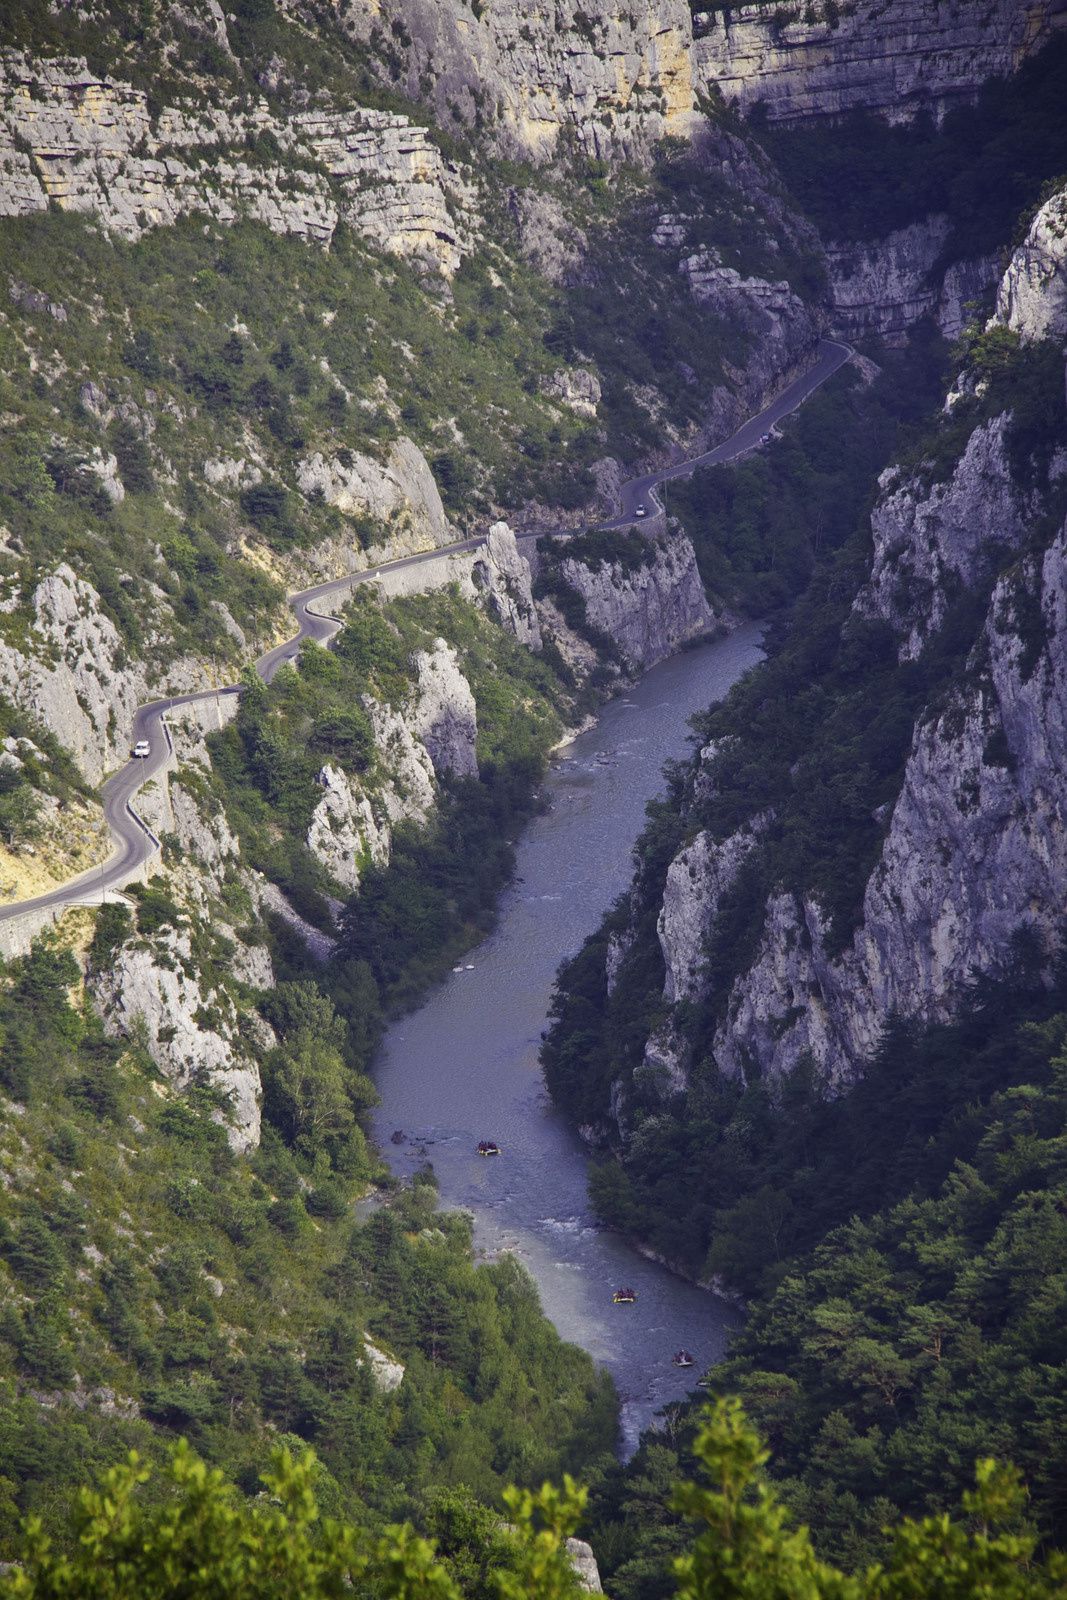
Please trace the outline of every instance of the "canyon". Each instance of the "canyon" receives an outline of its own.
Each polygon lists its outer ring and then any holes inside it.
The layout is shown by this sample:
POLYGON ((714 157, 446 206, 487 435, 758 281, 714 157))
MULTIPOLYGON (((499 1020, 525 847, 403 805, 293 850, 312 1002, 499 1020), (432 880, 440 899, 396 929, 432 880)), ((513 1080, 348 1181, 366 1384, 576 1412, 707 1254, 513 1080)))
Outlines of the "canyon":
MULTIPOLYGON (((0 1558, 15 1550, 15 1513, 42 1511, 54 1531, 82 1465, 185 1435, 246 1490, 275 1439, 319 1452, 323 1506, 451 1535, 518 1481, 592 1474, 615 1495, 619 1380, 627 1455, 659 1405, 691 1389, 671 1342, 719 1362, 735 1312, 703 1289, 730 1269, 706 1251, 722 1200, 691 1207, 686 1250, 647 1223, 646 1174, 669 1212, 716 1140, 776 1139, 792 1105, 844 1103, 893 1027, 953 1026, 973 989, 1025 964, 1051 984, 1067 870, 1067 440, 1060 437, 1067 327, 1067 197, 1047 116, 1067 13, 1063 0, 737 4, 372 0, 123 5, 20 14, 0 52, 0 1036, 0 1373, 17 1490, 0 1495, 0 1558), (1015 103, 1006 160, 1028 206, 1019 229, 966 228, 967 139, 1018 75, 1034 85, 1041 149, 1027 168, 1015 103), (936 205, 916 177, 833 223, 833 173, 930 146, 942 168, 936 205), (146 729, 152 761, 121 795, 150 841, 122 881, 107 882, 104 800, 146 729), (842 528, 826 489, 847 450, 872 462, 860 531, 842 528), (852 693, 868 718, 827 782, 820 766, 852 693), (630 1275, 645 1301, 627 1324, 599 1304, 630 1275), (24 907, 81 871, 80 894, 33 917, 24 907), (955 363, 934 415, 917 413, 950 343, 955 363), (786 140, 813 154, 816 183, 793 181, 786 140), (666 792, 652 802, 630 882, 630 849, 666 758, 666 792), (574 1130, 542 1104, 539 1041, 547 1078, 574 1130), (856 150, 833 150, 841 127, 864 129, 856 150), (777 715, 786 761, 763 743, 777 715), (472 1154, 491 1135, 505 1159, 472 1154)), ((597 1538, 570 1552, 597 1593, 597 1538)), ((673 1412, 652 1451, 676 1446, 673 1412)))

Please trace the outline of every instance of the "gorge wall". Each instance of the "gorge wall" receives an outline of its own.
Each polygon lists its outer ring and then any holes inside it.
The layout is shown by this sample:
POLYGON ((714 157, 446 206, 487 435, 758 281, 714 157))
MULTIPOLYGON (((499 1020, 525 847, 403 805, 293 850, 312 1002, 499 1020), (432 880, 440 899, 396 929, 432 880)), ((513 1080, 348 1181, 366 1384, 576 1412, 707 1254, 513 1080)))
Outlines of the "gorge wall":
POLYGON ((463 185, 422 128, 405 117, 358 106, 342 112, 310 111, 279 119, 263 100, 253 107, 176 103, 153 115, 147 92, 120 81, 99 78, 79 59, 34 60, 9 49, 0 55, 0 216, 23 216, 48 209, 95 213, 119 235, 134 240, 150 227, 169 224, 196 211, 226 223, 244 214, 277 231, 328 247, 339 220, 345 220, 372 243, 399 255, 415 257, 448 275, 459 264, 463 185))
POLYGON ((541 159, 571 138, 589 155, 609 158, 615 151, 641 149, 662 136, 690 134, 702 94, 717 93, 746 112, 760 105, 774 122, 832 116, 861 106, 904 121, 927 109, 937 115, 971 97, 987 78, 1010 73, 1067 22, 1063 0, 996 0, 983 8, 962 6, 955 0, 874 0, 739 4, 693 14, 682 0, 647 0, 624 9, 609 0, 539 9, 496 3, 472 15, 464 5, 359 0, 343 12, 346 27, 376 44, 411 97, 431 97, 439 115, 495 125, 505 144, 541 159))
POLYGON ((892 121, 907 121, 924 109, 937 116, 969 98, 987 78, 1007 75, 1067 23, 1067 9, 1060 0, 998 0, 978 8, 951 0, 861 0, 841 5, 835 0, 811 0, 804 4, 740 4, 695 14, 695 75, 701 84, 714 88, 746 112, 761 107, 769 120, 786 122, 833 116, 858 108, 874 109, 892 121))
MULTIPOLYGON (((1067 884, 1067 594, 1065 590, 1067 430, 1063 428, 1064 345, 1067 340, 1067 246, 1061 190, 1039 210, 1000 283, 998 314, 985 334, 1023 372, 1043 372, 1056 424, 1046 417, 1044 435, 1018 388, 1016 406, 992 404, 991 377, 965 374, 946 400, 942 456, 884 472, 871 521, 873 557, 844 631, 859 623, 888 630, 898 661, 924 666, 951 620, 976 612, 960 668, 917 718, 895 799, 875 814, 882 838, 853 929, 843 942, 821 895, 780 878, 766 899, 753 951, 726 991, 709 988, 708 961, 734 888, 776 835, 775 811, 757 811, 726 837, 691 826, 683 847, 667 869, 657 918, 666 1014, 647 1041, 644 1083, 658 1080, 665 1096, 685 1089, 694 1047, 725 1077, 778 1084, 807 1065, 833 1091, 849 1083, 875 1049, 888 1019, 947 1020, 978 975, 994 976, 1010 963, 1019 935, 1030 937, 1049 963, 1061 946, 1060 912, 1067 884), (694 1016, 715 1021, 695 1045, 694 1016)), ((694 819, 746 758, 736 738, 710 742, 693 772, 689 806, 694 819)), ((609 989, 634 936, 622 930, 608 950, 609 989)))

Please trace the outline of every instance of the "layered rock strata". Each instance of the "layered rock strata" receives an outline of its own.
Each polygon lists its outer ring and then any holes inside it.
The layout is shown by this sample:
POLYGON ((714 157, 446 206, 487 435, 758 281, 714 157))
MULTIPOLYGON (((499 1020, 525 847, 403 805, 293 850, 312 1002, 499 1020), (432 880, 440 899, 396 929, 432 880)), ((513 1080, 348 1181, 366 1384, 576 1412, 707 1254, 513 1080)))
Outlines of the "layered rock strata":
POLYGON ((997 282, 998 262, 993 255, 956 262, 946 268, 940 259, 951 230, 948 217, 937 213, 873 241, 827 243, 826 255, 835 328, 848 337, 882 336, 891 344, 903 343, 909 331, 922 319, 932 315, 947 338, 955 338, 968 318, 970 304, 991 299, 997 282))
POLYGON ((385 251, 421 259, 448 275, 461 259, 461 226, 456 217, 466 194, 458 174, 450 171, 424 129, 403 116, 358 106, 339 112, 306 110, 285 121, 273 115, 265 101, 250 109, 175 103, 154 115, 143 90, 93 74, 83 60, 60 58, 39 63, 7 50, 0 55, 0 216, 21 216, 56 208, 96 214, 108 229, 128 239, 201 211, 227 224, 244 215, 272 229, 328 246, 340 219, 385 251))
POLYGON ((877 111, 896 123, 910 120, 921 110, 939 115, 972 97, 987 78, 1009 74, 1067 21, 1062 0, 993 0, 982 6, 963 6, 951 0, 856 0, 848 5, 832 0, 809 0, 793 5, 763 2, 698 11, 695 16, 694 76, 700 85, 714 88, 747 112, 760 105, 772 122, 834 116, 861 107, 877 111))

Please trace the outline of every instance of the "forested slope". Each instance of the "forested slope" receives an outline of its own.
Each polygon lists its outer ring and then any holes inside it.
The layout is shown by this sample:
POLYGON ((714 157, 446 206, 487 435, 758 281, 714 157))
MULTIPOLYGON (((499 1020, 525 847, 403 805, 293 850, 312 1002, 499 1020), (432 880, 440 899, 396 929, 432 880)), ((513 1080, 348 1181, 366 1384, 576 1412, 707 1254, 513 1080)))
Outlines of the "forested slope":
MULTIPOLYGON (((982 1449, 1014 1455, 1032 1479, 1031 1513, 1045 1538, 1064 1539, 1060 1429, 1062 1285, 1056 1241, 1062 1149, 1063 636, 1064 269, 1061 185, 1022 223, 988 324, 974 323, 952 352, 950 390, 933 417, 886 444, 897 463, 853 490, 845 420, 872 406, 889 369, 865 392, 834 396, 843 460, 815 432, 818 408, 758 468, 692 485, 684 509, 700 555, 748 595, 782 582, 750 557, 770 530, 787 569, 811 578, 800 602, 771 636, 770 661, 697 724, 694 756, 674 769, 638 851, 634 887, 562 976, 543 1062, 553 1094, 605 1154, 591 1185, 601 1216, 697 1276, 742 1292, 750 1319, 709 1387, 744 1395, 774 1443, 787 1499, 815 1528, 819 1545, 850 1565, 880 1553, 887 1520, 952 1504, 982 1449)), ((676 1467, 678 1439, 652 1441, 602 1502, 601 1552, 619 1594, 662 1594, 651 1558, 681 1536, 668 1520, 637 1534, 630 1508, 676 1467)))

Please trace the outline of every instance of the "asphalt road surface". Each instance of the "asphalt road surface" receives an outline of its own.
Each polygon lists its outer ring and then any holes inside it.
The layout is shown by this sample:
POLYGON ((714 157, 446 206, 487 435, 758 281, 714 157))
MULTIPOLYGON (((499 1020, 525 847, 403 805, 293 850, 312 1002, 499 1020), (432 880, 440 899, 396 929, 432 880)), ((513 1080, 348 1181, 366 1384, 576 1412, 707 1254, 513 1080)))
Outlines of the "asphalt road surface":
MULTIPOLYGON (((131 805, 138 790, 167 766, 174 751, 165 715, 187 704, 240 694, 238 685, 153 701, 137 709, 130 735, 131 748, 142 739, 151 746, 148 758, 132 759, 102 785, 101 800, 115 849, 108 861, 83 873, 49 892, 0 908, 0 923, 36 910, 72 904, 96 903, 129 882, 135 870, 151 857, 159 842, 131 805)), ((775 424, 796 409, 850 357, 850 348, 835 341, 823 340, 814 366, 790 384, 768 407, 742 425, 727 441, 697 456, 638 477, 622 485, 620 516, 597 527, 618 528, 661 515, 664 509, 655 489, 669 479, 686 476, 699 467, 731 461, 757 447, 775 424)), ((285 662, 295 660, 305 638, 326 644, 343 624, 322 605, 335 597, 349 596, 358 585, 375 579, 380 571, 413 567, 445 555, 475 550, 485 542, 480 536, 406 557, 305 590, 289 598, 299 628, 294 636, 263 655, 256 664, 257 674, 268 684, 285 662)), ((542 538, 552 531, 574 534, 575 529, 539 530, 517 535, 521 541, 542 538)))

